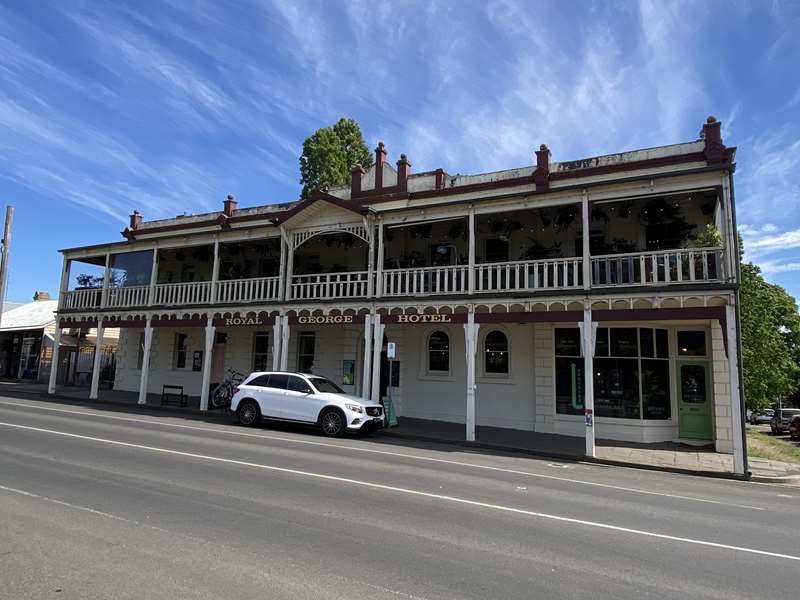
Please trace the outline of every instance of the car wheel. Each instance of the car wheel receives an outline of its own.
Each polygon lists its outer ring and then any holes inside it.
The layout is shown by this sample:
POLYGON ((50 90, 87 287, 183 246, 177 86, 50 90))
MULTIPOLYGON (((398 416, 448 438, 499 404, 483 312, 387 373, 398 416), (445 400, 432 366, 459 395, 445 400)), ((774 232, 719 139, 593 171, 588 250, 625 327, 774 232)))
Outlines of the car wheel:
POLYGON ((261 412, 258 403, 253 400, 244 400, 238 404, 236 413, 239 423, 244 426, 253 426, 259 423, 261 419, 261 412))
POLYGON ((327 409, 320 415, 320 426, 323 434, 329 437, 340 437, 344 434, 346 427, 345 418, 342 412, 337 409, 327 409))

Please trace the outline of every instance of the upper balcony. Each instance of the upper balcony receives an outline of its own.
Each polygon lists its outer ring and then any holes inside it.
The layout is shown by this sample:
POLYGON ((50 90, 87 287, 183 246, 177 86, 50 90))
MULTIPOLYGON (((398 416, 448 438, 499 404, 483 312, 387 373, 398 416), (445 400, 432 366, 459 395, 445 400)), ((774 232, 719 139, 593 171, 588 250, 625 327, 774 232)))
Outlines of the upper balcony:
POLYGON ((584 216, 581 203, 503 212, 465 214, 413 222, 381 222, 370 217, 359 223, 327 229, 291 231, 280 237, 113 254, 71 262, 67 278, 71 285, 62 295, 62 310, 187 306, 209 304, 223 305, 411 297, 557 293, 573 290, 612 289, 719 283, 728 280, 723 248, 716 229, 720 207, 715 191, 593 204, 584 216))

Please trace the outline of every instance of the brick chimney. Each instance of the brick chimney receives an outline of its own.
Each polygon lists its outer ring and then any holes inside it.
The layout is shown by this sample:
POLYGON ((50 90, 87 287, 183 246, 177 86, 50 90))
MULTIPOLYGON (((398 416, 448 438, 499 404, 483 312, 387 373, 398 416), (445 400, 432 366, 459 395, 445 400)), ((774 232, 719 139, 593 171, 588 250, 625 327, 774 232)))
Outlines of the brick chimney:
POLYGON ((435 172, 435 189, 443 189, 445 185, 445 174, 442 168, 438 168, 435 172))
POLYGON ((549 176, 550 170, 549 166, 550 160, 550 152, 548 148, 545 144, 542 144, 539 150, 535 152, 536 156, 536 167, 533 173, 533 178, 537 191, 543 191, 549 189, 549 176))
POLYGON ((224 203, 223 214, 228 217, 232 216, 237 207, 237 202, 232 194, 228 194, 224 203))
POLYGON ((397 162, 397 183, 399 191, 407 191, 407 181, 411 171, 411 164, 408 160, 406 154, 401 154, 400 158, 397 162))
POLYGON ((355 196, 361 193, 361 177, 365 174, 365 170, 360 162, 357 162, 351 169, 351 197, 355 196))
POLYGON ((705 143, 704 154, 708 164, 718 164, 723 162, 724 154, 726 148, 722 142, 721 133, 721 123, 713 116, 709 116, 702 128, 702 136, 705 143))
POLYGON ((375 190, 379 190, 383 188, 383 165, 386 161, 387 153, 383 142, 379 142, 375 150, 375 190))
POLYGON ((42 291, 36 291, 33 296, 33 300, 35 301, 39 301, 50 300, 51 298, 50 294, 48 292, 42 291))
POLYGON ((134 210, 130 216, 129 229, 134 230, 138 229, 138 228, 142 222, 142 216, 138 210, 134 210))

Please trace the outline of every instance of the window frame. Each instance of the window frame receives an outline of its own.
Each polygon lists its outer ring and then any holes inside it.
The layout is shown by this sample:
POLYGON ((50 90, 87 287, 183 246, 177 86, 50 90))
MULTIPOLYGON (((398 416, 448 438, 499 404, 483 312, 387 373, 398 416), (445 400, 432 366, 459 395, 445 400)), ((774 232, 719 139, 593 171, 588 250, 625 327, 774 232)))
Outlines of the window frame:
POLYGON ((253 331, 252 346, 252 372, 267 371, 269 366, 269 361, 271 348, 269 343, 270 341, 270 333, 267 331, 253 331), (266 352, 257 352, 258 337, 266 337, 266 352), (264 368, 259 368, 257 362, 257 356, 263 356, 264 362, 264 368))
POLYGON ((504 327, 493 325, 480 333, 480 346, 482 358, 479 362, 480 378, 489 382, 504 382, 511 379, 512 373, 512 337, 509 331, 504 327), (492 333, 497 333, 501 334, 505 337, 506 347, 505 353, 506 357, 506 372, 495 372, 487 371, 487 340, 492 333))
POLYGON ((306 373, 302 368, 302 361, 304 357, 312 356, 311 366, 308 371, 309 375, 313 373, 314 362, 316 357, 316 331, 303 331, 298 334, 297 359, 297 371, 301 373, 306 373), (304 339, 313 339, 314 349, 312 354, 302 352, 304 339))
POLYGON ((424 356, 425 364, 425 371, 428 375, 437 376, 449 376, 451 371, 451 354, 452 346, 449 332, 441 328, 437 328, 427 332, 425 338, 425 352, 424 356), (445 336, 447 346, 445 350, 434 350, 435 352, 446 353, 447 370, 431 369, 431 338, 435 335, 440 333, 445 336))
MULTIPOLYGON (((597 360, 615 360, 636 361, 637 365, 636 371, 638 391, 638 417, 604 416, 598 414, 595 397, 594 417, 611 423, 628 424, 637 423, 641 425, 677 424, 676 407, 676 392, 674 385, 677 369, 676 360, 683 358, 691 358, 707 360, 707 357, 679 357, 672 346, 672 340, 677 340, 677 331, 686 329, 657 324, 610 324, 598 327, 595 342, 595 350, 602 331, 607 337, 607 354, 594 354, 593 366, 597 360), (664 418, 645 418, 644 377, 644 361, 662 362, 666 364, 668 370, 666 391, 668 398, 666 405, 669 415, 664 418), (613 329, 635 329, 638 349, 635 357, 612 354, 611 333, 613 329), (642 330, 651 330, 652 356, 644 356, 642 349, 642 330), (666 355, 658 353, 658 330, 666 331, 667 349, 666 355)), ((572 419, 581 418, 581 414, 558 412, 557 373, 558 358, 584 358, 583 348, 580 348, 579 354, 570 356, 556 353, 556 331, 566 329, 579 330, 579 328, 564 325, 553 327, 553 362, 552 366, 553 380, 553 413, 556 418, 572 419)), ((709 335, 706 329, 700 329, 705 332, 707 347, 709 335)), ((593 379, 597 376, 593 373, 593 379)))
POLYGON ((176 332, 174 337, 173 348, 173 370, 182 370, 186 369, 187 358, 189 353, 188 346, 189 334, 180 332, 176 332), (182 341, 184 345, 180 345, 182 341))

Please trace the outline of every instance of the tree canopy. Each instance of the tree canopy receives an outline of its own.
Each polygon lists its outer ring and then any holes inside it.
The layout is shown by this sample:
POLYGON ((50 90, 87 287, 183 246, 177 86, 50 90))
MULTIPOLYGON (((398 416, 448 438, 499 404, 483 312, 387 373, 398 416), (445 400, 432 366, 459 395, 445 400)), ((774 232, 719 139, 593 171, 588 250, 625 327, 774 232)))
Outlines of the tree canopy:
POLYGON ((781 287, 765 281, 758 266, 751 263, 742 263, 740 296, 741 306, 742 352, 743 381, 747 406, 753 410, 761 410, 774 404, 778 397, 788 395, 797 389, 800 379, 800 317, 795 299, 781 287))
POLYGON ((341 118, 334 126, 319 129, 304 141, 302 154, 299 160, 301 177, 300 181, 303 185, 301 197, 306 198, 315 191, 331 187, 345 185, 350 182, 351 168, 359 161, 365 169, 373 165, 373 157, 364 140, 358 123, 354 119, 341 118))

